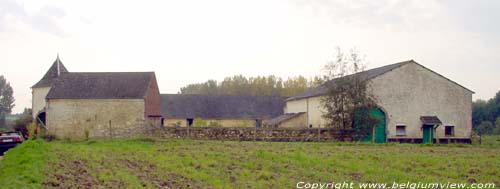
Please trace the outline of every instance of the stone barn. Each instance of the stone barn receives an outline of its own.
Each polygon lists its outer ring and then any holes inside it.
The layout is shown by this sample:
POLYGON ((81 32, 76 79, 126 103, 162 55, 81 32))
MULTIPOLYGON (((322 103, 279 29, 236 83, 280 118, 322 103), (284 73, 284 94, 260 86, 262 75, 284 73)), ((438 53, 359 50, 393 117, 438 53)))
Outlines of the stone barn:
POLYGON ((83 137, 87 135, 91 137, 119 137, 140 135, 149 127, 161 124, 161 100, 156 79, 154 72, 68 72, 58 58, 39 83, 33 86, 33 103, 34 117, 47 128, 50 133, 63 137, 83 137))
MULTIPOLYGON (((359 78, 368 81, 369 90, 375 98, 379 107, 370 112, 381 120, 374 129, 374 135, 368 137, 380 143, 393 141, 406 142, 444 142, 470 142, 472 127, 472 96, 474 92, 451 80, 429 69, 414 61, 410 60, 365 71, 358 73, 359 78)), ((320 128, 326 127, 326 121, 322 118, 323 110, 320 101, 327 91, 325 86, 323 85, 287 99, 286 105, 284 110, 285 114, 270 121, 276 127, 286 127, 290 126, 320 128)))
POLYGON ((162 108, 164 120, 163 125, 168 127, 177 126, 181 127, 194 126, 242 127, 261 127, 270 118, 283 114, 283 109, 285 105, 285 97, 261 96, 241 96, 219 95, 183 94, 162 94, 162 108))

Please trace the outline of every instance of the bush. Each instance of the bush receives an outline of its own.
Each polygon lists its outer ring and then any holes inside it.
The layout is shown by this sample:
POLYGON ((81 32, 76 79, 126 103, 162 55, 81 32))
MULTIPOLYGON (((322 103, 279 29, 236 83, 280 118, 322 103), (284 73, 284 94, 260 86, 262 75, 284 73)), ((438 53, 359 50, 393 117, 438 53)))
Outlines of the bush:
POLYGON ((195 119, 194 119, 193 123, 193 127, 206 127, 207 125, 207 121, 202 119, 203 118, 197 118, 195 119))
POLYGON ((33 123, 29 124, 27 128, 28 132, 28 138, 31 139, 36 139, 36 136, 37 132, 36 134, 37 127, 36 123, 33 123))
POLYGON ((45 140, 46 141, 50 142, 58 139, 56 136, 56 135, 44 132, 44 133, 41 134, 40 137, 41 138, 45 140))
POLYGON ((181 127, 181 123, 182 125, 181 121, 178 121, 171 126, 176 127, 181 127))
POLYGON ((28 125, 30 125, 33 121, 31 114, 29 114, 24 115, 20 118, 15 121, 14 128, 15 131, 18 132, 22 133, 24 137, 28 136, 28 125))
POLYGON ((84 132, 85 136, 85 139, 88 140, 90 136, 90 131, 89 130, 85 130, 84 132))
POLYGON ((218 122, 214 121, 210 121, 208 125, 210 127, 222 127, 222 125, 218 122))

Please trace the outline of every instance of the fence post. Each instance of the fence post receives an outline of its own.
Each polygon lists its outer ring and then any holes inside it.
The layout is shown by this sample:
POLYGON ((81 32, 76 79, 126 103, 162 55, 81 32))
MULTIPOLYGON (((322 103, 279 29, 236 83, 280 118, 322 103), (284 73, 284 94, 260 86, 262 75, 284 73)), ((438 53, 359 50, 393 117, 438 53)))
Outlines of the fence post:
POLYGON ((257 127, 254 127, 254 133, 253 137, 254 143, 256 141, 257 129, 257 127))
POLYGON ((109 120, 109 126, 110 136, 111 140, 113 138, 112 127, 112 122, 113 121, 109 120))
POLYGON ((318 142, 321 142, 321 131, 319 125, 318 128, 318 142))

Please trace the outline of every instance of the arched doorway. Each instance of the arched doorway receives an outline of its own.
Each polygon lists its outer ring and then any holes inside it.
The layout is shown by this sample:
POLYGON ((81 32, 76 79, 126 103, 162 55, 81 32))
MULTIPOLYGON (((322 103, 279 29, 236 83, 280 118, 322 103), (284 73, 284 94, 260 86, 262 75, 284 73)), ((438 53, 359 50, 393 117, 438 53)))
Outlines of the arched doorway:
POLYGON ((359 111, 355 114, 354 125, 355 130, 357 130, 357 132, 361 132, 364 136, 360 138, 359 137, 359 141, 367 142, 384 143, 386 142, 386 115, 383 110, 379 108, 375 108, 368 111, 369 112, 361 113, 359 111), (367 113, 371 118, 375 118, 372 120, 374 123, 374 127, 367 126, 360 124, 360 122, 364 122, 359 120, 367 118, 362 116, 367 116, 367 113))
POLYGON ((46 124, 46 112, 44 111, 39 113, 38 112, 37 118, 36 122, 37 120, 37 122, 42 124, 44 127, 46 124))

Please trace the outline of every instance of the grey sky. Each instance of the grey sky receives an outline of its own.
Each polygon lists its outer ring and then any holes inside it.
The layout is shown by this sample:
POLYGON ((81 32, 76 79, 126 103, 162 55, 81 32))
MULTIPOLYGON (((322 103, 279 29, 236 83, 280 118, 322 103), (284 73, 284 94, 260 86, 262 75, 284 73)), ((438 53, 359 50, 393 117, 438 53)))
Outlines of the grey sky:
POLYGON ((25 0, 21 1, 0 0, 0 62, 2 66, 0 72, 13 84, 16 101, 15 113, 31 105, 31 93, 29 87, 40 79, 59 53, 63 62, 70 71, 156 71, 161 93, 175 93, 184 85, 209 79, 221 80, 226 76, 237 74, 251 76, 272 74, 286 78, 298 75, 313 76, 321 73, 321 68, 332 57, 335 45, 345 49, 355 47, 366 56, 371 68, 406 60, 412 59, 475 91, 474 99, 480 98, 485 99, 492 97, 500 88, 500 24, 500 1, 484 1, 450 0, 446 1, 346 0, 264 0, 242 1, 229 0, 143 1, 109 1, 25 0))

